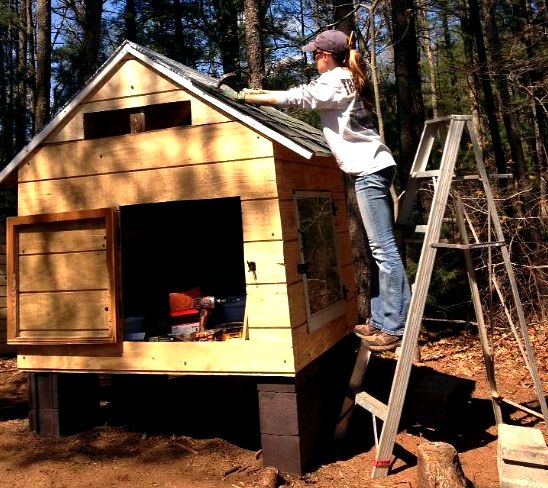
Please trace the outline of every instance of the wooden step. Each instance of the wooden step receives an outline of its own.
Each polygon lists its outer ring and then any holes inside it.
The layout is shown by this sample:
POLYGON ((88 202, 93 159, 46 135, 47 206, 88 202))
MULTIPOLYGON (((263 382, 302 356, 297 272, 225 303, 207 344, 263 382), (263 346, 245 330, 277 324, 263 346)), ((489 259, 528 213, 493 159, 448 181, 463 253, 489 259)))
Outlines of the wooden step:
POLYGON ((419 171, 411 172, 410 174, 410 178, 420 179, 429 178, 436 178, 440 176, 440 170, 428 170, 424 171, 419 171))
POLYGON ((355 403, 370 412, 377 417, 385 421, 387 417, 388 406, 366 392, 362 391, 356 395, 355 399, 355 403))

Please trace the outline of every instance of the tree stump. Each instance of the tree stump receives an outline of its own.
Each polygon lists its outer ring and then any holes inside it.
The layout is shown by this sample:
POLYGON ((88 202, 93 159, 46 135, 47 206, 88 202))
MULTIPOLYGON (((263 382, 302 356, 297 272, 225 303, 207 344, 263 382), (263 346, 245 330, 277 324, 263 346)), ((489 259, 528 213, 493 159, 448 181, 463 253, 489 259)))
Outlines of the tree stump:
POLYGON ((473 486, 469 480, 464 475, 458 456, 456 449, 451 445, 443 442, 432 442, 424 441, 419 445, 418 464, 418 479, 420 488, 472 488, 473 486))

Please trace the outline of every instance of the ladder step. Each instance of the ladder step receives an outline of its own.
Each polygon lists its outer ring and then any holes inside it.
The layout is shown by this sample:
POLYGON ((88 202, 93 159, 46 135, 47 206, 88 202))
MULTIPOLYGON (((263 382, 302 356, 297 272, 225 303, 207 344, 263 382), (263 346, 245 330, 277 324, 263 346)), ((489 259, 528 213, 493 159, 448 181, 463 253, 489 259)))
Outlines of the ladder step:
POLYGON ((428 178, 439 177, 440 175, 440 170, 428 170, 424 171, 417 171, 413 172, 410 174, 410 178, 414 178, 418 179, 423 178, 428 178))
POLYGON ((463 250, 498 247, 502 247, 507 244, 503 241, 494 241, 496 242, 472 243, 468 244, 456 243, 450 243, 440 242, 431 244, 431 247, 436 248, 460 249, 463 250))
POLYGON ((381 420, 385 421, 387 417, 388 406, 369 394, 363 391, 356 395, 355 399, 355 403, 370 412, 376 417, 381 419, 381 420))

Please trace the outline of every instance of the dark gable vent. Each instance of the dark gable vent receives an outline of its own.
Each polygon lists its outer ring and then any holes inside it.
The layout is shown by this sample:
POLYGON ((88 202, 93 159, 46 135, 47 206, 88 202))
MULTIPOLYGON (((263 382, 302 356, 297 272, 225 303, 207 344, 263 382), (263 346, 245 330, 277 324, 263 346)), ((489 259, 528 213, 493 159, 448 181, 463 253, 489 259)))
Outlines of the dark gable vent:
POLYGON ((84 139, 94 139, 168 128, 182 126, 191 125, 191 101, 182 101, 139 107, 88 113, 84 114, 84 139))

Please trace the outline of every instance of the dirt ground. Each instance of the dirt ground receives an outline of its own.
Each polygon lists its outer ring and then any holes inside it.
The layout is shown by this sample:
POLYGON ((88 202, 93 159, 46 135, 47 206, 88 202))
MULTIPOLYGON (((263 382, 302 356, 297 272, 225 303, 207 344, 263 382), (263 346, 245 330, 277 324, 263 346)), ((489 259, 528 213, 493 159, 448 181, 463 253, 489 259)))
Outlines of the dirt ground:
MULTIPOLYGON (((108 423, 79 434, 58 438, 37 435, 29 431, 26 375, 17 370, 15 358, 0 358, 0 487, 62 488, 96 487, 268 488, 268 467, 263 466, 259 445, 211 435, 205 436, 166 432, 152 433, 131 425, 112 425, 108 423)), ((476 387, 448 418, 437 406, 429 414, 437 424, 433 428, 424 418, 409 425, 397 435, 398 458, 389 477, 377 480, 370 480, 371 464, 375 452, 370 429, 359 432, 359 426, 371 423, 370 417, 359 419, 360 411, 354 414, 358 418, 348 438, 329 448, 323 460, 313 471, 302 476, 279 473, 276 484, 290 488, 418 487, 416 457, 420 443, 436 440, 451 443, 457 450, 465 476, 478 488, 494 488, 499 486, 496 462, 497 437, 479 341, 473 333, 464 331, 457 336, 449 336, 440 332, 427 335, 421 347, 421 359, 415 367, 425 366, 446 376, 476 387)), ((493 337, 499 394, 538 410, 538 398, 512 335, 498 333, 493 337)), ((530 333, 545 392, 548 385, 548 327, 536 326, 530 333)), ((545 428, 544 423, 533 416, 505 407, 504 414, 514 423, 545 428)))

